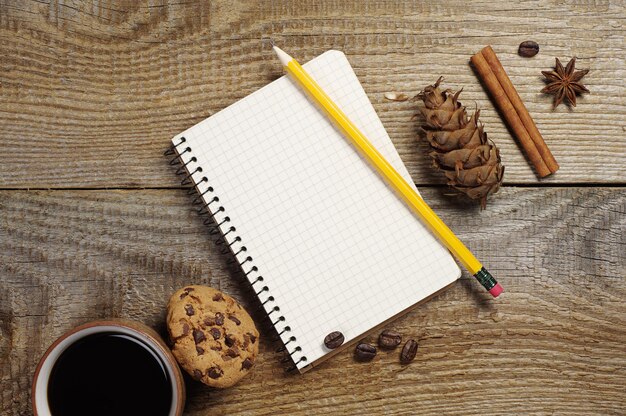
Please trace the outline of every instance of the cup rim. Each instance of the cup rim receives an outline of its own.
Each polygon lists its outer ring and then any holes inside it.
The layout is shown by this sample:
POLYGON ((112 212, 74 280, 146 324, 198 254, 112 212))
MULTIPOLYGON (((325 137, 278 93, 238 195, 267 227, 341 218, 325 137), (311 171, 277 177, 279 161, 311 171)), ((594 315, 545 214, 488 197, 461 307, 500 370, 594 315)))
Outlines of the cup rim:
POLYGON ((63 334, 50 345, 38 363, 33 378, 31 389, 31 405, 34 416, 47 416, 51 414, 46 398, 45 403, 45 408, 38 407, 37 393, 39 383, 46 382, 40 388, 45 388, 47 398, 47 383, 51 372, 44 375, 42 370, 52 355, 55 360, 51 365, 52 367, 58 358, 68 347, 77 341, 89 335, 103 332, 118 331, 123 334, 134 336, 138 340, 146 342, 160 357, 164 362, 172 383, 172 404, 170 408, 170 415, 178 416, 182 415, 185 402, 185 386, 182 374, 175 358, 170 350, 159 335, 151 328, 139 322, 122 319, 107 319, 88 322, 73 328, 63 334), (81 333, 85 333, 69 342, 69 338, 81 333), (58 350, 59 346, 63 348, 58 350))

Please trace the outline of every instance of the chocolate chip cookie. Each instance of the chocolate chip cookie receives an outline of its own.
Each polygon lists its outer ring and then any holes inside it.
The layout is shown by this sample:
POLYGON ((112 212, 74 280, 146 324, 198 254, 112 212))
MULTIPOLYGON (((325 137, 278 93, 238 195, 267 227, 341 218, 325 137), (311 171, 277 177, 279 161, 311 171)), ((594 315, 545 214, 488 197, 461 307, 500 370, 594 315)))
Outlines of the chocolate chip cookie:
POLYGON ((250 316, 233 298, 215 289, 205 286, 192 285, 184 287, 173 294, 168 303, 167 324, 169 335, 173 346, 172 351, 180 365, 194 378, 212 387, 225 388, 235 384, 249 372, 258 354, 259 334, 250 316))

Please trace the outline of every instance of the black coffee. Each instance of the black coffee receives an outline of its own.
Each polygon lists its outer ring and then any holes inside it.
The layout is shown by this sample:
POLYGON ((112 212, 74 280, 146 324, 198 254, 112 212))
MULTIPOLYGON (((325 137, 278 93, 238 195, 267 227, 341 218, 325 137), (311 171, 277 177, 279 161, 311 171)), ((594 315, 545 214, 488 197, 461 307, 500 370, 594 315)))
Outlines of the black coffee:
POLYGON ((102 333, 88 336, 79 340, 62 353, 52 370, 48 386, 48 399, 52 416, 68 416, 81 415, 103 416, 148 415, 153 416, 168 415, 172 399, 172 389, 170 379, 162 361, 152 349, 130 336, 112 333, 102 333))

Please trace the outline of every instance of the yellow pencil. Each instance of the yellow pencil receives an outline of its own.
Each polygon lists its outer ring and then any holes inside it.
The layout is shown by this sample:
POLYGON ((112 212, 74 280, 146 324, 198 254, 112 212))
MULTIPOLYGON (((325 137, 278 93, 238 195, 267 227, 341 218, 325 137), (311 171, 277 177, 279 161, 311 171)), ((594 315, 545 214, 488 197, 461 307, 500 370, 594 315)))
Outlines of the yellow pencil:
POLYGON ((452 253, 495 298, 502 292, 503 288, 483 266, 480 262, 454 234, 450 229, 434 212, 419 195, 377 150, 364 135, 349 119, 345 114, 330 98, 296 60, 275 45, 273 48, 287 73, 291 75, 311 97, 343 131, 350 140, 388 182, 403 198, 416 215, 417 214, 429 228, 452 253))

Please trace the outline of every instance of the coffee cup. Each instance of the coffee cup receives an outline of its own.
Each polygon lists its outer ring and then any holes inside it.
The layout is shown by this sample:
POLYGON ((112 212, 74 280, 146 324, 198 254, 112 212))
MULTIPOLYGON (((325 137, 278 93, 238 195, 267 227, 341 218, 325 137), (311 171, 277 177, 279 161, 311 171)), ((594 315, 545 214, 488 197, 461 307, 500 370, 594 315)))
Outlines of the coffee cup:
POLYGON ((125 320, 112 319, 86 323, 67 332, 54 342, 47 350, 37 366, 32 386, 32 406, 35 416, 71 416, 75 414, 108 415, 144 414, 170 416, 182 415, 185 399, 185 388, 182 374, 173 355, 165 343, 155 331, 141 323, 125 320))

